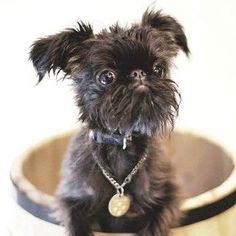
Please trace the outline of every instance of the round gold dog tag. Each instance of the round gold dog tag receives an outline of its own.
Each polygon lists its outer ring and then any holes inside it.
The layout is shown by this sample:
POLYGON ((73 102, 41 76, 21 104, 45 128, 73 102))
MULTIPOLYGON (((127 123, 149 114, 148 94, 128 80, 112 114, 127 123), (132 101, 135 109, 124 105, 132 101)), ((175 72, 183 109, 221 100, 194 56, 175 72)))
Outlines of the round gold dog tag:
POLYGON ((108 209, 111 215, 115 217, 120 217, 126 214, 128 211, 129 210, 131 201, 129 197, 124 195, 116 194, 110 199, 108 207, 108 209))

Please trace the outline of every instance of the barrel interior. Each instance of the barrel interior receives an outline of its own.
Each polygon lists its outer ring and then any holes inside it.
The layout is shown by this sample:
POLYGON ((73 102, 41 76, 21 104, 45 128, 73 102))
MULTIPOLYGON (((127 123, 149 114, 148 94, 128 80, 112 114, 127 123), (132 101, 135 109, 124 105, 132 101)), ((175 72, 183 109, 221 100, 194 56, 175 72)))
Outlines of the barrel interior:
POLYGON ((70 135, 64 135, 66 136, 61 136, 39 145, 32 150, 24 160, 22 168, 23 176, 30 182, 39 190, 45 193, 50 195, 54 195, 57 186, 59 181, 61 163, 62 163, 64 155, 67 149, 68 144, 71 137, 70 135))
MULTIPOLYGON (((193 197, 210 190, 222 184, 230 175, 234 167, 231 157, 219 146, 205 139, 189 134, 175 132, 165 143, 165 145, 167 152, 167 158, 170 158, 177 170, 178 175, 181 181, 186 198, 193 197)), ((59 175, 61 163, 69 141, 70 139, 70 135, 63 136, 53 139, 34 149, 28 155, 23 164, 23 174, 27 180, 31 182, 35 187, 41 191, 50 195, 54 195, 59 179, 59 175)))

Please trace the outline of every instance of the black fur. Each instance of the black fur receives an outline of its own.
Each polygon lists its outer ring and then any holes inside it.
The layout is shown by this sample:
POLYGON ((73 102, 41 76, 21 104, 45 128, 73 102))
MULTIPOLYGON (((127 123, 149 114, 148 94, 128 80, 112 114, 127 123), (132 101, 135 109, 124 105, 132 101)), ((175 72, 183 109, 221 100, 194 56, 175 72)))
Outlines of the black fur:
POLYGON ((57 193, 62 222, 66 225, 70 236, 91 236, 94 229, 106 232, 135 232, 140 236, 168 236, 169 229, 177 224, 180 216, 178 191, 171 165, 163 157, 160 141, 161 137, 165 130, 174 127, 174 119, 178 112, 179 104, 179 95, 176 85, 170 78, 170 69, 173 59, 180 49, 189 54, 186 37, 181 26, 174 18, 164 15, 160 12, 146 11, 140 24, 135 24, 129 28, 122 28, 117 24, 97 34, 93 33, 91 26, 80 22, 78 29, 70 29, 55 35, 38 40, 33 44, 30 56, 38 73, 40 83, 46 72, 61 70, 65 72, 65 76, 73 80, 76 96, 76 101, 80 110, 80 118, 85 124, 74 139, 66 156, 62 171, 61 181, 57 193), (111 216, 106 208, 109 200, 115 193, 114 187, 105 179, 93 158, 92 153, 96 155, 105 168, 121 183, 141 157, 146 150, 148 154, 148 158, 144 165, 133 179, 125 188, 125 193, 130 195, 132 199, 131 209, 125 216, 118 218, 111 216), (133 141, 128 143, 128 147, 124 150, 118 145, 96 143, 88 137, 91 129, 101 132, 107 135, 118 134, 122 137, 133 136, 133 141), (111 75, 116 77, 111 84, 105 85, 98 81, 103 70, 111 71, 111 75), (137 69, 145 75, 141 78, 137 76, 137 69), (131 76, 135 70, 136 77, 131 76))

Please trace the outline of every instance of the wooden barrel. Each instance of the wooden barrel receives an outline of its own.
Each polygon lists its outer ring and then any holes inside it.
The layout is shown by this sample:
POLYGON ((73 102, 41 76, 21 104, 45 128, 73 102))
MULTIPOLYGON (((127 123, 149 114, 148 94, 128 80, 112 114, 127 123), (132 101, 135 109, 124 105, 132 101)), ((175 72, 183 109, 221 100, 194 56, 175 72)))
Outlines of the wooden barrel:
MULTIPOLYGON (((174 132, 165 144, 168 156, 176 167, 178 175, 182 184, 186 199, 183 203, 182 208, 186 213, 186 217, 183 219, 182 226, 171 231, 173 236, 236 236, 236 177, 235 158, 219 146, 204 138, 191 134, 174 132)), ((64 228, 56 223, 54 219, 51 215, 51 206, 54 201, 54 194, 59 178, 59 171, 63 157, 72 134, 71 132, 47 140, 33 147, 16 160, 11 169, 11 177, 15 192, 16 201, 14 218, 9 228, 11 235, 16 236, 66 236, 64 228)), ((116 234, 96 233, 96 236, 110 236, 115 235, 130 236, 135 234, 116 234)))

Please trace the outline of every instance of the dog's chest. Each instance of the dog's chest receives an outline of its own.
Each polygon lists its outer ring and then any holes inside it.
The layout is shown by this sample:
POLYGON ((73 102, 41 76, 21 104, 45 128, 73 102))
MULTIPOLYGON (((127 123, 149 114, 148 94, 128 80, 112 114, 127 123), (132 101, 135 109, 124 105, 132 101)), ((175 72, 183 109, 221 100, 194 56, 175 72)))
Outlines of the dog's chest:
MULTIPOLYGON (((131 179, 130 183, 126 184, 124 187, 124 195, 130 199, 130 210, 126 213, 130 216, 141 215, 143 212, 141 209, 143 204, 147 204, 149 200, 150 196, 150 181, 148 171, 143 166, 131 179)), ((117 190, 115 186, 102 174, 100 169, 97 169, 94 175, 95 181, 90 182, 87 186, 89 187, 89 193, 93 193, 96 204, 100 205, 107 210, 110 201, 112 197, 117 194, 117 190)), ((119 176, 115 179, 121 186, 125 179, 130 173, 130 168, 125 167, 127 168, 115 169, 112 176, 119 176)))
MULTIPOLYGON (((97 212, 95 216, 95 226, 94 230, 99 230, 103 232, 122 232, 127 233, 132 232, 136 232, 143 228, 147 219, 147 213, 144 204, 148 202, 149 191, 148 184, 142 185, 142 183, 147 181, 143 181, 144 176, 137 175, 133 180, 124 190, 124 195, 129 196, 130 200, 131 200, 130 207, 126 214, 125 214, 120 217, 114 217, 109 211, 109 202, 113 195, 116 194, 116 190, 104 179, 103 180, 106 186, 104 189, 102 199, 99 200, 94 204, 101 207, 97 212)), ((97 190, 93 191, 96 192, 97 190)))

